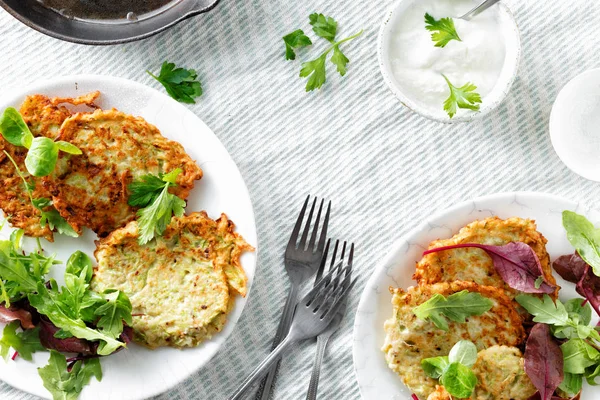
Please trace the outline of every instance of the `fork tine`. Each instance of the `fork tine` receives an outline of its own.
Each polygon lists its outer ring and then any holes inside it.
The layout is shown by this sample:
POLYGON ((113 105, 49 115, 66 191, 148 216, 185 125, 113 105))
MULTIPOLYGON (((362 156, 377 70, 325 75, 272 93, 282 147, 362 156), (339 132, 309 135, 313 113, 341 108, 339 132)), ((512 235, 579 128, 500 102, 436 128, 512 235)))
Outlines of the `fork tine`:
POLYGON ((308 217, 305 223, 305 227, 299 244, 297 249, 303 250, 307 249, 306 248, 306 242, 311 226, 312 219, 314 211, 316 204, 317 198, 314 198, 308 217))
POLYGON ((333 268, 333 267, 336 262, 336 257, 339 245, 339 240, 336 240, 336 245, 335 243, 334 251, 332 256, 330 265, 330 269, 333 268))
POLYGON ((318 244, 317 245, 317 251, 321 251, 323 249, 327 235, 328 225, 330 216, 331 206, 331 201, 328 202, 327 210, 321 231, 321 233, 318 244))
POLYGON ((314 312, 321 309, 328 304, 328 301, 335 292, 340 284, 340 279, 345 275, 347 275, 347 271, 348 267, 341 269, 342 263, 335 266, 335 276, 331 279, 330 283, 326 284, 325 288, 319 292, 319 293, 311 304, 315 303, 314 304, 314 312))
POLYGON ((348 259, 348 265, 352 265, 353 264, 354 248, 354 243, 351 243, 350 253, 348 259))
POLYGON ((305 302, 310 305, 319 293, 322 287, 327 285, 336 271, 341 267, 342 263, 340 261, 334 268, 329 271, 327 275, 320 280, 313 288, 300 302, 305 302))
POLYGON ((344 289, 347 284, 351 278, 352 266, 348 265, 347 267, 340 271, 339 275, 337 276, 332 289, 327 295, 325 299, 323 300, 321 309, 324 310, 321 317, 328 311, 330 306, 344 289))
MULTIPOLYGON (((314 284, 315 285, 320 281, 324 272, 326 262, 327 262, 328 251, 329 251, 331 239, 328 239, 327 242, 322 258, 321 257, 321 262, 317 271, 317 272, 314 284)), ((335 253, 337 250, 337 242, 334 250, 333 257, 335 257, 335 253)), ((332 257, 332 261, 333 263, 333 259, 332 257)))
MULTIPOLYGON (((338 295, 333 303, 326 312, 326 313, 322 315, 321 319, 326 319, 333 318, 333 315, 337 310, 341 303, 352 289, 355 285, 357 283, 358 277, 357 277, 352 280, 351 284, 345 287, 339 295, 338 295)), ((348 275, 345 279, 349 279, 348 275)))
POLYGON ((292 234, 288 243, 288 248, 291 248, 290 247, 295 249, 296 245, 296 244, 301 227, 304 216, 310 197, 310 195, 308 195, 304 203, 293 230, 292 234))
POLYGON ((320 203, 320 206, 313 226, 313 230, 311 236, 308 247, 309 250, 314 253, 316 251, 315 246, 316 239, 318 230, 319 228, 319 224, 323 207, 324 202, 323 198, 320 203))

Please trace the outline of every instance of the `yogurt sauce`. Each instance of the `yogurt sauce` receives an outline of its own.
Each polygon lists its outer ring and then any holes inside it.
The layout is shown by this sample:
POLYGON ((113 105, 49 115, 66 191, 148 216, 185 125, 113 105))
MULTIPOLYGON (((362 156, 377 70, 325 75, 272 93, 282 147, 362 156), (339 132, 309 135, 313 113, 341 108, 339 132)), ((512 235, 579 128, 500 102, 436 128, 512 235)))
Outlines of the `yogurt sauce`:
MULTIPOLYGON (((464 21, 457 18, 467 12, 481 2, 470 0, 405 0, 411 3, 397 21, 391 36, 390 49, 391 66, 393 74, 403 93, 415 102, 417 106, 428 109, 443 118, 448 116, 443 109, 443 104, 450 94, 448 86, 441 74, 445 74, 453 85, 459 87, 469 82, 476 85, 484 104, 486 96, 492 92, 501 74, 506 56, 506 47, 499 20, 499 13, 496 5, 469 21, 464 21), (430 31, 425 30, 424 14, 429 12, 437 21, 441 18, 452 17, 458 34, 462 41, 451 40, 444 48, 435 47, 430 31)), ((472 111, 459 109, 457 116, 463 115, 472 111)))

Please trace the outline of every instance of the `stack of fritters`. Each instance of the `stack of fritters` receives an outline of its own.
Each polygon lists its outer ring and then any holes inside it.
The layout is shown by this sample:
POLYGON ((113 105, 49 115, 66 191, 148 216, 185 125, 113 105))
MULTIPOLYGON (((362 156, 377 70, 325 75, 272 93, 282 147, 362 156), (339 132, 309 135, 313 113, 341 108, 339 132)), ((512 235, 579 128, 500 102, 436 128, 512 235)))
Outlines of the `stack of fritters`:
MULTIPOLYGON (((417 263, 414 278, 419 284, 406 290, 391 289, 394 316, 385 322, 386 339, 383 348, 388 365, 420 399, 445 400, 451 398, 442 387, 435 388, 439 383, 425 374, 421 366, 421 359, 446 355, 459 340, 471 340, 479 351, 478 363, 474 368, 479 381, 471 399, 504 399, 525 400, 535 393, 535 389, 524 372, 522 355, 518 347, 524 344, 525 334, 522 311, 514 300, 518 292, 507 286, 496 270, 492 260, 485 251, 475 248, 460 248, 428 254, 417 263), (448 331, 439 330, 431 321, 419 320, 412 311, 437 293, 446 297, 464 290, 478 293, 493 301, 493 307, 482 315, 469 317, 465 323, 450 322, 448 331)), ((540 260, 545 278, 550 283, 555 283, 545 245, 547 241, 536 229, 534 221, 517 218, 502 219, 495 217, 471 223, 450 239, 436 240, 429 245, 430 249, 457 244, 474 243, 492 245, 503 245, 513 242, 524 242, 532 248, 540 260)))

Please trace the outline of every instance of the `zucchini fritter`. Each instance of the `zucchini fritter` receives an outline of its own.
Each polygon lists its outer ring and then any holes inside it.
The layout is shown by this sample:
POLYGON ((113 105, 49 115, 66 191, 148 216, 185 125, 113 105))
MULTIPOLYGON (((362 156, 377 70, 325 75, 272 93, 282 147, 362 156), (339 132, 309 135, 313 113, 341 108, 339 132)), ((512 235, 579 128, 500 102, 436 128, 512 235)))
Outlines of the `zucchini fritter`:
POLYGON ((254 250, 234 230, 234 225, 223 213, 218 221, 211 220, 204 211, 173 219, 163 235, 142 246, 138 244, 137 222, 133 221, 110 234, 107 238, 97 241, 96 257, 98 264, 91 284, 94 289, 101 291, 109 288, 121 290, 129 296, 133 307, 133 327, 137 341, 151 348, 162 346, 185 347, 194 346, 221 330, 232 307, 236 293, 246 294, 246 276, 240 264, 239 258, 243 252, 254 250))
POLYGON ((76 114, 66 119, 59 132, 59 140, 70 142, 83 151, 82 155, 72 155, 61 152, 58 162, 53 174, 43 179, 43 185, 51 194, 54 205, 63 218, 79 233, 85 225, 104 238, 114 230, 122 227, 135 218, 135 209, 128 205, 129 193, 127 187, 134 179, 146 174, 168 173, 177 168, 181 168, 183 172, 178 176, 177 182, 178 186, 171 189, 172 193, 185 200, 194 185, 194 181, 202 178, 202 171, 186 153, 182 145, 163 137, 158 129, 140 117, 136 117, 114 110, 100 110, 87 114, 76 114))
MULTIPOLYGON (((484 250, 474 248, 460 248, 429 254, 423 257, 416 265, 416 271, 413 277, 419 284, 431 284, 440 282, 465 281, 471 281, 481 285, 503 288, 509 297, 514 298, 519 292, 509 287, 497 272, 491 259, 484 250)), ((547 240, 537 229, 535 222, 531 220, 514 217, 503 220, 497 217, 494 217, 475 221, 461 229, 458 234, 449 239, 443 239, 434 241, 429 245, 429 249, 465 243, 474 243, 490 245, 503 245, 513 242, 522 242, 530 246, 539 258, 547 283, 556 284, 556 280, 553 276, 548 253, 545 246, 547 240)))
MULTIPOLYGON (((44 189, 41 183, 41 178, 30 176, 27 172, 24 162, 28 149, 11 145, 0 136, 0 179, 2 183, 0 187, 0 207, 4 212, 12 226, 23 229, 26 236, 43 237, 53 242, 53 233, 48 226, 41 228, 40 223, 40 211, 33 207, 21 179, 18 175, 13 164, 3 151, 5 151, 13 158, 27 180, 35 184, 35 188, 33 192, 33 198, 49 197, 49 193, 44 189)), ((85 105, 94 108, 94 102, 100 92, 93 92, 87 95, 76 98, 57 98, 51 99, 42 95, 33 95, 26 97, 20 109, 20 113, 35 137, 42 136, 54 139, 58 136, 58 131, 64 120, 71 116, 71 112, 60 104, 85 105)))
MULTIPOLYGON (((475 400, 529 400, 537 391, 526 374, 524 368, 524 360, 521 352, 518 348, 503 346, 494 346, 478 352, 477 360, 473 367, 473 371, 477 378, 478 382, 470 399, 475 400)), ((452 400, 452 396, 441 386, 437 386, 435 391, 426 400, 452 400)))
POLYGON ((390 290, 393 294, 392 303, 394 307, 394 316, 385 322, 386 339, 383 348, 388 366, 401 377, 404 383, 418 396, 423 399, 427 398, 435 389, 437 381, 427 376, 419 363, 425 358, 448 355, 455 343, 461 340, 471 340, 479 351, 495 345, 518 346, 524 341, 525 333, 521 319, 512 302, 501 290, 493 287, 481 286, 474 283, 457 281, 450 283, 442 283, 412 287, 405 291, 400 289, 390 290), (418 319, 413 312, 413 308, 423 303, 436 293, 447 296, 464 290, 478 293, 493 301, 493 307, 482 315, 469 317, 465 323, 449 322, 449 331, 444 331, 437 328, 432 322, 418 319))

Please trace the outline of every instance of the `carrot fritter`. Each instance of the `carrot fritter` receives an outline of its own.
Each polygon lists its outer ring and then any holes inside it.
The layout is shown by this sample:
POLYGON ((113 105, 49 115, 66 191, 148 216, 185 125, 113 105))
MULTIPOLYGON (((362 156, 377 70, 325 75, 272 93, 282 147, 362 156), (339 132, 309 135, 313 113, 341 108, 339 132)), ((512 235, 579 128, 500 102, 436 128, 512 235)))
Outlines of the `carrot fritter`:
POLYGON ((69 142, 81 149, 83 154, 79 155, 60 154, 56 168, 51 175, 43 179, 43 185, 50 193, 55 207, 61 215, 78 232, 87 226, 102 237, 134 220, 136 209, 128 205, 129 192, 127 186, 134 180, 146 174, 168 173, 177 168, 181 168, 183 172, 177 178, 177 186, 169 190, 174 194, 185 200, 194 186, 194 181, 202 178, 202 171, 186 153, 182 145, 163 137, 158 129, 140 117, 135 117, 113 109, 111 110, 97 110, 92 113, 78 113, 66 119, 60 129, 58 139, 69 142))
MULTIPOLYGON (((43 229, 40 224, 40 211, 33 207, 23 183, 11 161, 4 151, 10 155, 22 172, 25 178, 31 183, 35 185, 33 192, 33 198, 49 197, 48 192, 44 189, 40 179, 29 175, 25 167, 24 161, 27 153, 27 149, 10 144, 0 136, 0 179, 2 183, 0 187, 0 207, 13 227, 23 229, 26 236, 43 237, 53 242, 53 232, 46 225, 43 229)), ((34 136, 41 136, 48 137, 53 139, 57 137, 59 129, 65 119, 71 116, 71 112, 61 104, 66 103, 77 105, 83 104, 92 107, 100 92, 95 92, 76 98, 61 98, 51 99, 43 95, 33 95, 26 97, 20 109, 20 113, 34 136)))
MULTIPOLYGON (((508 296, 512 298, 520 293, 507 285, 496 270, 492 260, 485 251, 475 248, 458 248, 429 254, 423 257, 416 265, 416 271, 413 277, 419 284, 431 284, 439 282, 451 282, 457 280, 474 282, 478 284, 502 288, 508 296)), ((442 239, 431 242, 429 249, 458 244, 473 243, 491 245, 505 245, 511 242, 522 242, 530 246, 536 254, 540 262, 546 281, 551 284, 555 285, 556 281, 552 273, 549 255, 545 247, 547 240, 537 229, 535 222, 531 220, 514 217, 503 220, 497 217, 493 217, 482 220, 477 220, 462 228, 456 235, 449 239, 442 239)))

